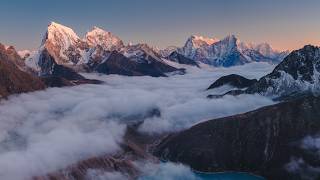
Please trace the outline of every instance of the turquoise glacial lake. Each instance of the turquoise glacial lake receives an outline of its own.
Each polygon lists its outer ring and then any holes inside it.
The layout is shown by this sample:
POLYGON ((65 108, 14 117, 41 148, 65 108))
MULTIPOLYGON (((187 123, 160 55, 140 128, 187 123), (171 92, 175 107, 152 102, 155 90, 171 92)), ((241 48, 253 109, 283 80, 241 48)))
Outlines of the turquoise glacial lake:
POLYGON ((266 180, 266 179, 261 177, 252 175, 247 173, 217 173, 215 174, 202 174, 204 175, 197 174, 196 177, 197 180, 266 180))
POLYGON ((145 166, 145 175, 137 179, 140 180, 266 180, 266 179, 259 176, 257 176, 247 173, 230 172, 212 173, 200 173, 192 171, 190 168, 181 164, 167 163, 159 163, 161 164, 155 166, 153 165, 145 166))

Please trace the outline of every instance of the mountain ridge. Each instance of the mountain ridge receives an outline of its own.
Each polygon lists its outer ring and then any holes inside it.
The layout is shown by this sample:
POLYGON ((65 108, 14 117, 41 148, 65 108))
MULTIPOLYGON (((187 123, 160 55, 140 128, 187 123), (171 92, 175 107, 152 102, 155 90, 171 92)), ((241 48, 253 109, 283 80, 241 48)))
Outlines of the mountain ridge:
POLYGON ((98 71, 101 73, 108 73, 124 75, 133 75, 137 74, 142 75, 150 75, 165 76, 166 72, 182 71, 167 64, 163 61, 161 57, 154 49, 145 44, 127 45, 125 46, 122 40, 118 37, 109 32, 97 27, 93 27, 82 39, 70 28, 52 21, 49 25, 38 52, 26 58, 26 65, 33 69, 34 71, 39 72, 43 71, 43 69, 53 69, 53 67, 43 67, 44 64, 40 62, 40 56, 45 51, 47 51, 57 65, 66 66, 73 69, 78 72, 93 72, 97 70, 97 66, 104 64, 104 66, 108 65, 108 68, 103 68, 99 67, 98 69, 109 69, 108 71, 98 71), (124 55, 126 58, 118 56, 113 56, 113 60, 117 57, 120 62, 124 65, 126 61, 130 66, 118 66, 121 64, 114 63, 103 63, 110 58, 110 56, 114 50, 124 55), (152 73, 142 74, 145 72, 149 72, 145 69, 129 69, 137 66, 147 68, 156 71, 160 70, 162 72, 156 73, 152 73), (153 62, 161 66, 158 70, 155 66, 149 66, 147 65, 153 62), (114 71, 109 70, 113 68, 118 69, 114 71), (132 72, 137 70, 141 72, 132 72), (140 66, 139 63, 145 65, 140 66))
MULTIPOLYGON (((117 50, 126 56, 132 48, 139 46, 142 48, 148 46, 147 51, 151 55, 156 54, 157 58, 154 59, 168 58, 171 53, 175 51, 185 57, 195 61, 197 63, 203 63, 215 66, 219 66, 228 67, 236 65, 241 65, 252 62, 267 62, 275 64, 279 63, 288 53, 287 51, 281 51, 275 50, 267 43, 256 44, 239 41, 235 35, 229 35, 220 40, 216 38, 211 38, 199 35, 191 35, 187 40, 183 47, 170 46, 165 49, 159 49, 151 47, 146 44, 142 47, 140 43, 133 45, 131 44, 125 45, 123 41, 117 36, 110 32, 95 26, 85 34, 83 38, 80 38, 71 28, 55 22, 51 22, 43 39, 39 51, 44 48, 46 48, 59 65, 70 65, 75 66, 83 64, 94 64, 99 63, 109 55, 113 50, 117 50)), ((25 58, 36 62, 36 56, 30 57, 31 56, 25 58)), ((30 64, 37 64, 37 62, 27 63, 30 64)), ((146 49, 141 49, 145 51, 146 49)))

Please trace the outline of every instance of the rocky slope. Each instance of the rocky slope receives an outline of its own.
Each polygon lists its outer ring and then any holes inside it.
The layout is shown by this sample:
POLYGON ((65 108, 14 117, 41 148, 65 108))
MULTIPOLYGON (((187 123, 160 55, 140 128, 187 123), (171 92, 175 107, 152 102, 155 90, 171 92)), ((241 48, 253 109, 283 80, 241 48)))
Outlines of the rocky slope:
POLYGON ((174 62, 181 64, 183 64, 195 66, 199 67, 198 63, 195 61, 186 57, 181 54, 179 54, 179 53, 175 51, 171 53, 166 59, 167 59, 174 62))
POLYGON ((128 127, 126 133, 124 137, 124 141, 121 145, 121 150, 114 154, 107 154, 100 156, 94 157, 80 161, 56 172, 52 172, 48 174, 34 177, 34 180, 61 179, 75 179, 79 180, 96 179, 101 179, 98 177, 103 177, 103 174, 107 172, 115 173, 116 172, 121 173, 124 179, 128 179, 133 180, 137 178, 142 175, 141 169, 137 165, 135 162, 146 162, 159 163, 158 159, 148 152, 148 148, 149 144, 152 144, 155 140, 159 139, 159 136, 154 136, 147 134, 143 134, 137 131, 137 125, 133 125, 128 127))
POLYGON ((298 179, 316 179, 320 178, 319 174, 320 166, 319 151, 317 141, 311 141, 308 145, 314 148, 307 149, 303 143, 307 138, 316 136, 320 131, 320 97, 309 96, 300 99, 266 107, 250 112, 229 117, 207 121, 196 125, 182 132, 173 134, 164 139, 155 149, 154 154, 164 160, 179 162, 190 165, 195 170, 207 172, 232 171, 240 171, 249 172, 261 175, 269 179, 298 179))
POLYGON ((59 87, 75 85, 84 84, 99 84, 103 82, 101 81, 91 79, 87 79, 81 75, 79 74, 74 70, 73 69, 66 66, 57 64, 55 60, 49 53, 47 50, 43 50, 39 56, 39 58, 38 65, 42 67, 40 71, 38 72, 40 76, 44 82, 48 87, 59 87))
MULTIPOLYGON (((227 92, 225 95, 253 94, 257 93, 266 96, 270 97, 277 100, 287 100, 291 99, 308 94, 320 94, 320 87, 319 83, 320 79, 320 48, 314 46, 308 45, 300 49, 292 52, 278 65, 275 68, 271 73, 261 78, 255 83, 249 87, 245 90, 240 90, 227 92)), ((224 95, 212 95, 209 97, 220 97, 224 95)))
POLYGON ((307 45, 301 49, 294 51, 287 56, 278 66, 276 66, 273 72, 263 77, 256 83, 253 86, 249 87, 246 93, 258 93, 276 98, 294 95, 298 93, 319 93, 320 88, 319 82, 320 78, 319 74, 320 70, 320 48, 315 46, 307 45))
POLYGON ((84 77, 80 75, 70 68, 66 67, 62 65, 59 65, 46 49, 44 49, 39 56, 39 58, 38 65, 42 67, 39 73, 40 76, 43 77, 48 77, 53 76, 58 77, 62 77, 68 80, 77 80, 84 79, 84 77))
POLYGON ((137 59, 138 63, 135 61, 130 60, 129 58, 120 53, 116 51, 114 51, 109 55, 108 59, 96 66, 95 70, 94 71, 105 74, 117 74, 131 76, 144 76, 146 75, 156 77, 162 76, 166 76, 165 73, 168 72, 176 71, 179 69, 176 69, 157 60, 152 57, 148 57, 147 61, 146 58, 137 59))
POLYGON ((6 48, 4 45, 0 44, 0 97, 6 97, 11 94, 19 93, 28 92, 45 89, 45 86, 43 82, 37 77, 35 77, 19 69, 17 65, 19 65, 21 60, 17 53, 14 49, 13 47, 6 48))

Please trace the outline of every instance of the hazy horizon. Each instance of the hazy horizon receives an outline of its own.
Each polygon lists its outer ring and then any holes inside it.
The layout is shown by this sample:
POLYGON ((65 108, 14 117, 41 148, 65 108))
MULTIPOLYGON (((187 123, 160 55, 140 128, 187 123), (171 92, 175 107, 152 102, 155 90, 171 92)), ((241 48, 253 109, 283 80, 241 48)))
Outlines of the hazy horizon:
POLYGON ((77 1, 73 0, 66 2, 59 0, 51 2, 44 2, 37 0, 24 1, 12 0, 5 0, 1 2, 0 13, 2 25, 0 31, 0 42, 9 45, 14 45, 18 50, 29 49, 35 49, 39 46, 48 24, 52 21, 65 25, 71 28, 81 37, 94 26, 100 27, 118 36, 126 43, 146 43, 152 46, 162 48, 173 45, 182 46, 190 35, 194 34, 221 39, 230 34, 235 34, 242 42, 259 43, 266 42, 276 49, 283 50, 291 50, 300 48, 307 44, 319 45, 320 39, 320 24, 315 17, 320 17, 320 11, 317 10, 320 5, 320 1, 312 0, 305 1, 291 0, 284 0, 280 2, 273 0, 267 1, 259 0, 252 2, 248 0, 241 0, 234 2, 230 0, 217 0, 213 1, 205 0, 198 2, 189 0, 163 1, 149 1, 145 0, 131 1, 127 0, 119 1, 110 1, 94 0, 89 2, 81 0, 77 1))

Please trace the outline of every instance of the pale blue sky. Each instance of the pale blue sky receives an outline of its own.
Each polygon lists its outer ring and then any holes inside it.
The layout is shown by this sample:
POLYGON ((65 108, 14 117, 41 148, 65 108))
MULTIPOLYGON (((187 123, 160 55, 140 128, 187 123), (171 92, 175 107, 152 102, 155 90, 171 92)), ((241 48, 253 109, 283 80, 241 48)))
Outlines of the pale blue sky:
POLYGON ((1 0, 0 5, 0 42, 16 46, 19 49, 34 49, 38 47, 49 22, 54 21, 71 27, 81 36, 95 25, 112 32, 127 42, 145 42, 154 46, 164 47, 170 45, 183 45, 187 38, 192 34, 221 38, 229 34, 235 34, 242 40, 250 42, 268 42, 276 48, 285 49, 294 49, 299 48, 306 44, 320 45, 320 0, 314 0, 193 0, 72 0, 56 0, 52 1, 36 0, 1 0))

